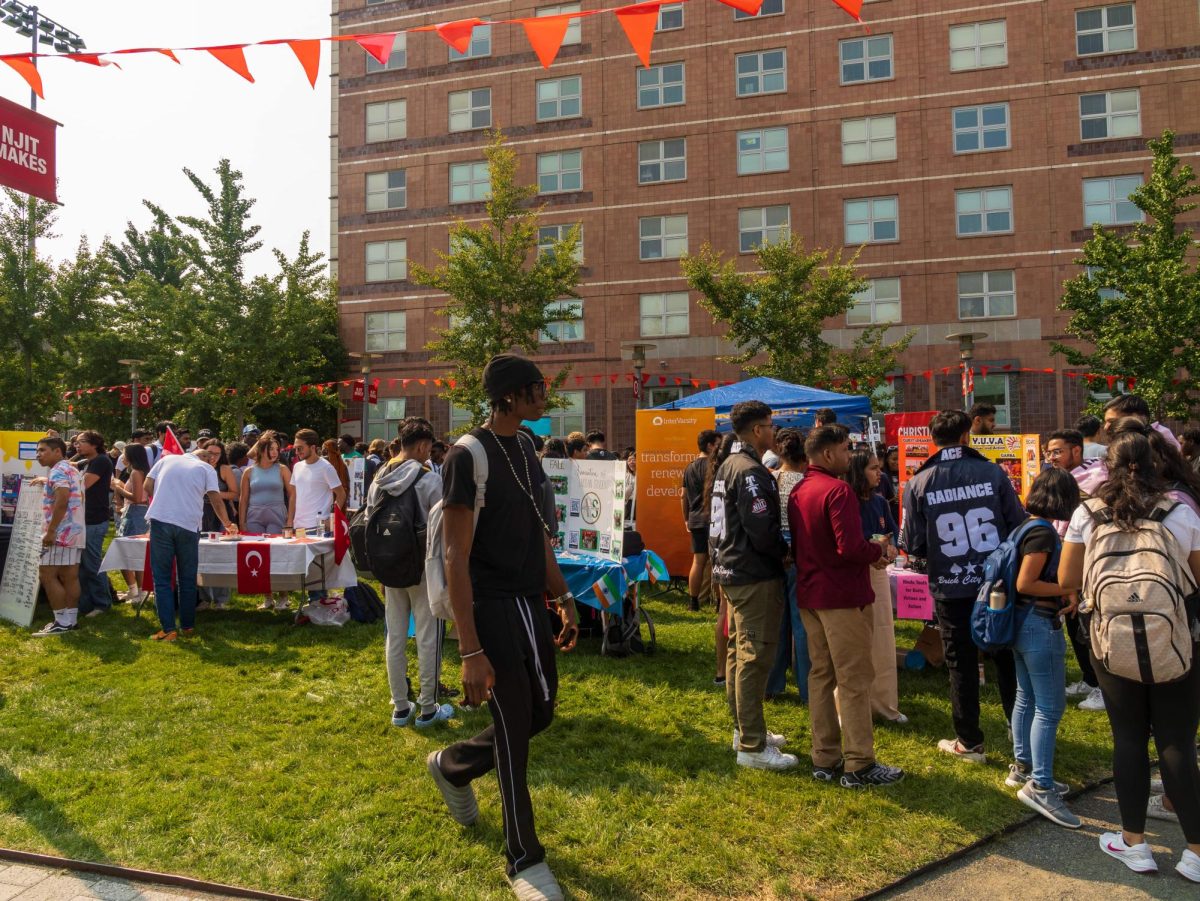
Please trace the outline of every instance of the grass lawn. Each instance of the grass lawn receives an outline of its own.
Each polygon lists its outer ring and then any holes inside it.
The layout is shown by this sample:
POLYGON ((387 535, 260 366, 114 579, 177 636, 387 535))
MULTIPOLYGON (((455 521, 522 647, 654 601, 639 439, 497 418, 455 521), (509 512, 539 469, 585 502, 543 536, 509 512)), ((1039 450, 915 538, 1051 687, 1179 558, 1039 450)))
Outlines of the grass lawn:
MULTIPOLYGON (((164 646, 146 640, 157 626, 123 606, 62 638, 36 639, 9 624, 0 625, 0 845, 179 873, 315 899, 506 898, 498 794, 494 779, 477 782, 482 819, 467 831, 452 823, 423 766, 428 751, 474 732, 490 720, 486 712, 468 713, 428 732, 392 727, 383 660, 383 626, 293 627, 280 614, 255 611, 252 599, 235 599, 233 610, 199 614, 197 637, 164 646)), ((1028 814, 1002 783, 1011 755, 995 685, 985 688, 984 713, 991 763, 976 767, 935 752, 935 741, 951 735, 945 671, 901 675, 902 704, 911 724, 876 729, 879 758, 907 769, 906 781, 890 789, 858 793, 816 783, 808 775, 808 715, 794 692, 768 705, 768 722, 802 758, 798 771, 777 775, 736 767, 722 692, 712 686, 711 614, 688 614, 677 595, 647 601, 659 630, 656 656, 604 659, 594 638, 558 661, 562 678, 557 719, 534 743, 530 775, 540 832, 552 866, 570 893, 578 898, 850 897, 870 890, 1028 814)), ((1108 774, 1111 748, 1107 719, 1070 706, 1059 735, 1057 776, 1076 785, 1108 774)), ((450 646, 443 680, 457 685, 458 659, 450 646)), ((902 642, 910 646, 916 629, 904 623, 902 642)))

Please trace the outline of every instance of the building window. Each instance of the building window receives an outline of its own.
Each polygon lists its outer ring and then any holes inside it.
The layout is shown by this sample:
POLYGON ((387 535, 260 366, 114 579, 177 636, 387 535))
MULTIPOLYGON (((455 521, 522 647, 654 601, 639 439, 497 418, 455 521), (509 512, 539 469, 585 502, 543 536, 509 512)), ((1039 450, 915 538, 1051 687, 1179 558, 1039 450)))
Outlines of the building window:
POLYGON ((737 170, 739 175, 783 171, 788 170, 788 131, 786 127, 737 132, 737 170))
POLYGON ((740 209, 738 213, 739 237, 739 250, 743 253, 754 252, 760 245, 790 239, 790 208, 786 205, 740 209))
POLYGON ((646 260, 677 259, 687 253, 687 214, 679 215, 639 218, 639 259, 646 260))
POLYGON ((560 391, 559 395, 564 405, 551 411, 547 414, 551 421, 551 434, 556 436, 563 437, 575 431, 585 432, 585 391, 560 391))
POLYGON ((367 442, 377 439, 389 441, 397 436, 399 425, 406 416, 406 398, 381 398, 376 405, 368 405, 368 433, 366 437, 367 442))
MULTIPOLYGON (((1124 294, 1120 291, 1113 288, 1100 286, 1096 288, 1098 296, 1103 300, 1108 301, 1114 301, 1124 299, 1124 294)), ((1101 267, 1085 266, 1085 273, 1090 281, 1099 281, 1101 274, 1101 267)))
POLYGON ((748 19, 779 15, 784 14, 784 0, 763 0, 759 10, 756 14, 752 14, 739 9, 735 9, 734 14, 734 18, 738 21, 748 19))
POLYGON ((735 56, 736 86, 737 96, 742 97, 785 92, 786 88, 786 72, 785 51, 780 49, 766 51, 735 56))
POLYGON ((957 236, 962 237, 1013 232, 1012 197, 1012 186, 1001 187, 972 190, 961 190, 956 192, 956 200, 957 236))
POLYGON ((685 100, 684 63, 678 62, 637 69, 638 108, 643 109, 684 104, 685 100))
POLYGON ((1087 179, 1083 180, 1084 222, 1089 227, 1094 224, 1105 226, 1137 223, 1143 221, 1142 211, 1129 199, 1131 194, 1143 184, 1143 178, 1141 174, 1105 178, 1087 179))
POLYGON ((460 203, 486 200, 491 195, 490 176, 487 161, 453 164, 449 165, 450 195, 450 203, 460 203))
POLYGON ((461 53, 453 47, 449 47, 449 58, 450 62, 474 58, 486 57, 491 55, 491 25, 478 25, 473 28, 470 41, 465 52, 461 53))
POLYGON ((893 242, 898 240, 898 196, 844 200, 844 226, 845 244, 852 245, 893 242))
POLYGON ((456 132, 487 128, 492 125, 491 108, 491 88, 483 88, 449 93, 449 131, 456 132))
POLYGON ((1009 108, 1007 103, 955 108, 952 113, 955 153, 967 153, 1008 149, 1010 145, 1009 138, 1009 108))
MULTIPOLYGON (((535 14, 537 17, 550 16, 581 12, 581 3, 567 3, 537 9, 535 14)), ((571 18, 561 45, 571 45, 581 43, 581 32, 582 18, 571 18)))
POLYGON ((376 282, 402 280, 407 277, 407 265, 406 240, 397 240, 393 241, 373 242, 365 244, 366 262, 366 282, 376 282))
POLYGON ((1092 140, 1136 136, 1141 133, 1140 116, 1139 89, 1133 89, 1080 95, 1079 104, 1082 140, 1092 140))
POLYGON ((581 76, 574 76, 565 78, 537 81, 536 86, 537 121, 545 121, 577 117, 581 115, 581 76))
POLYGON ((642 142, 638 146, 638 184, 646 184, 686 180, 686 138, 642 142))
POLYGON ((666 3, 659 7, 658 17, 656 27, 656 32, 660 32, 683 29, 684 25, 684 7, 682 3, 666 3))
POLYGON ((852 164, 896 159, 896 127, 894 114, 864 118, 843 120, 841 124, 842 138, 842 155, 844 164, 852 164))
POLYGON ((366 137, 367 143, 402 139, 406 137, 406 100, 397 100, 365 104, 366 137))
POLYGON ((960 273, 958 277, 958 302, 960 319, 1011 317, 1016 315, 1015 303, 1014 270, 991 271, 960 273))
POLYGON ((640 298, 640 332, 642 337, 654 337, 685 336, 689 334, 689 298, 687 292, 671 292, 667 293, 642 294, 640 298))
POLYGON ((371 54, 367 54, 366 73, 371 74, 390 70, 405 69, 407 64, 406 40, 407 35, 402 32, 395 35, 393 45, 386 64, 382 64, 371 54))
POLYGON ((846 320, 848 326, 863 326, 896 323, 900 322, 900 278, 893 277, 869 280, 866 288, 855 294, 853 307, 847 312, 846 320))
POLYGON ((582 341, 584 337, 583 300, 572 299, 555 301, 547 304, 547 310, 552 313, 567 312, 573 313, 576 318, 549 323, 541 338, 541 343, 582 341))
POLYGON ((574 150, 537 155, 537 173, 539 192, 544 194, 582 190, 581 163, 581 151, 574 150))
POLYGON ((372 212, 406 208, 406 170, 401 169, 366 174, 366 210, 372 212))
POLYGON ((1006 20, 995 21, 951 26, 949 30, 950 68, 953 72, 1003 66, 1007 64, 1006 20))
POLYGON ((995 419, 997 427, 1006 429, 1011 427, 1009 390, 1009 377, 1004 374, 991 374, 984 376, 977 372, 974 376, 974 402, 979 403, 985 403, 996 407, 996 415, 995 419))
POLYGON ((1131 51, 1136 49, 1136 31, 1134 3, 1123 4, 1080 10, 1075 12, 1077 52, 1080 56, 1087 55, 1131 51))
POLYGON ((873 37, 844 40, 839 43, 841 67, 841 81, 842 85, 891 79, 893 75, 892 35, 882 35, 873 37))
POLYGON ((392 311, 366 314, 365 321, 366 338, 365 351, 404 351, 406 347, 406 311, 392 311))
MULTIPOLYGON (((538 255, 552 254, 554 248, 569 232, 573 225, 569 224, 538 226, 538 255)), ((584 258, 583 251, 583 225, 579 223, 578 237, 574 257, 577 262, 582 264, 584 258)))

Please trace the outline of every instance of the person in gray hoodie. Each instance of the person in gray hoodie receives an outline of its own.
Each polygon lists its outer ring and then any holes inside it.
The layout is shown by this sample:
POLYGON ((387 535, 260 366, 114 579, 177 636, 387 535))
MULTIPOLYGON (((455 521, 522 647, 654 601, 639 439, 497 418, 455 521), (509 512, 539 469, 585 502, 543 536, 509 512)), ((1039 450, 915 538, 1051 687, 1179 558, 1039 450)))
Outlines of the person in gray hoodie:
MULTIPOLYGON (((421 709, 414 724, 421 729, 447 720, 454 714, 451 704, 438 704, 437 695, 441 665, 441 654, 445 625, 432 614, 423 577, 418 585, 405 588, 385 586, 386 663, 393 708, 392 724, 403 727, 413 721, 414 710, 408 699, 407 646, 410 612, 415 625, 419 679, 418 703, 421 709)), ((376 473, 367 496, 367 518, 383 502, 385 495, 396 496, 408 490, 415 491, 421 515, 426 521, 430 510, 442 497, 442 479, 431 473, 428 463, 435 434, 429 421, 419 417, 408 417, 400 423, 398 430, 401 451, 376 473)))

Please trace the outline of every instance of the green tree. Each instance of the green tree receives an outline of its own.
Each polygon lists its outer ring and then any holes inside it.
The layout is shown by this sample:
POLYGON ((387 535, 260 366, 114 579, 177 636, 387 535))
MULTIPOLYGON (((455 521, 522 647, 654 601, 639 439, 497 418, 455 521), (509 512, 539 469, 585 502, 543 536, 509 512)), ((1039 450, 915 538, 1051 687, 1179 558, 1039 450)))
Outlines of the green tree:
POLYGON ((1060 308, 1072 314, 1065 331, 1090 345, 1091 350, 1057 343, 1052 348, 1072 365, 1085 367, 1092 373, 1135 378, 1135 390, 1144 397, 1159 418, 1189 419, 1198 404, 1179 383, 1200 374, 1200 270, 1195 261, 1193 233, 1178 221, 1198 204, 1188 200, 1200 194, 1193 169, 1174 156, 1174 134, 1170 131, 1148 142, 1153 158, 1150 180, 1129 196, 1146 217, 1125 235, 1096 224, 1077 263, 1086 269, 1065 284, 1060 308))
MULTIPOLYGON (((537 186, 519 185, 516 180, 517 155, 504 144, 503 136, 497 131, 486 151, 491 189, 486 222, 474 228, 459 220, 451 229, 451 253, 441 254, 442 264, 432 269, 416 264, 410 264, 411 281, 449 294, 445 309, 449 325, 436 331, 438 337, 427 345, 435 360, 450 364, 454 385, 441 394, 454 405, 472 412, 472 425, 483 423, 490 406, 482 385, 482 371, 488 360, 497 353, 519 351, 530 357, 538 353, 541 339, 550 324, 575 319, 577 313, 549 306, 556 300, 578 297, 579 266, 575 258, 579 235, 575 226, 548 253, 537 253, 539 208, 531 205, 537 193, 537 186)), ((551 376, 552 387, 560 386, 569 370, 565 368, 551 376)), ((553 408, 558 400, 552 393, 547 407, 553 408)))
POLYGON ((761 244, 755 253, 761 274, 744 273, 707 244, 697 254, 684 257, 680 266, 691 288, 701 294, 701 303, 717 322, 727 325, 726 338, 738 348, 737 352, 721 358, 756 376, 768 376, 806 385, 845 378, 852 391, 881 398, 875 388, 897 365, 897 358, 911 342, 914 331, 893 343, 885 341, 886 325, 863 329, 849 350, 839 351, 823 338, 822 330, 827 319, 844 315, 854 305, 854 295, 867 285, 855 272, 856 254, 844 263, 840 250, 832 254, 819 248, 808 252, 799 237, 761 244))

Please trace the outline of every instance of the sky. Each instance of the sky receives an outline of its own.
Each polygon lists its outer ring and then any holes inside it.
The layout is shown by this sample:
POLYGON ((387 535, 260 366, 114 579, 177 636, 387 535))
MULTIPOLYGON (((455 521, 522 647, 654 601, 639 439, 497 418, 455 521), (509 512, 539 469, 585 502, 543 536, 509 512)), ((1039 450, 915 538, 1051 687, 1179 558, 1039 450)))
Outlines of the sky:
MULTIPOLYGON (((265 246, 250 260, 250 276, 273 269, 272 246, 293 255, 304 230, 311 230, 311 247, 328 252, 330 95, 328 46, 323 47, 318 87, 312 89, 288 46, 247 47, 245 56, 256 83, 250 84, 205 52, 179 52, 180 66, 157 54, 116 56, 124 70, 53 59, 39 61, 46 99, 38 101, 38 111, 60 122, 57 162, 60 202, 55 239, 39 243, 39 252, 57 260, 72 256, 82 235, 96 248, 107 234, 119 240, 128 221, 145 228, 151 220, 141 201, 149 198, 174 215, 203 213, 203 201, 182 171, 185 166, 213 184, 217 162, 226 156, 242 174, 247 195, 258 200, 251 214, 265 246)), ((41 0, 39 11, 82 36, 90 52, 138 47, 171 47, 237 43, 276 38, 324 37, 330 35, 330 0, 41 0)), ((28 106, 30 93, 23 79, 0 65, 0 96, 28 106)), ((29 50, 29 40, 0 25, 0 54, 29 50)))

